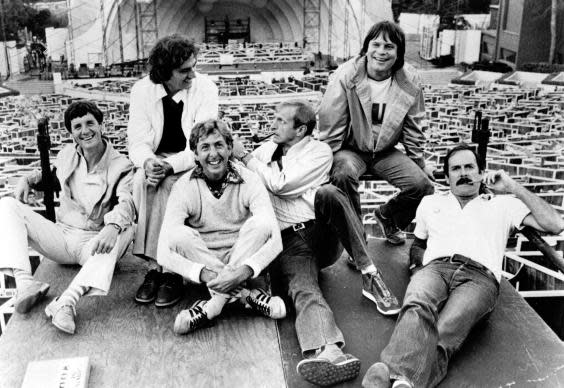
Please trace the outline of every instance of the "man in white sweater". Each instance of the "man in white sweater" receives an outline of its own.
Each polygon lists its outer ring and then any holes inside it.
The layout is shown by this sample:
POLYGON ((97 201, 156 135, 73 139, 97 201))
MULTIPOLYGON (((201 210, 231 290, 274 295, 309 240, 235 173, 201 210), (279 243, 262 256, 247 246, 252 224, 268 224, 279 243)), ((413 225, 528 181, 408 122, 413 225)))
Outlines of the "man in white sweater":
POLYGON ((230 132, 225 123, 215 120, 210 120, 197 124, 192 130, 189 143, 195 154, 197 166, 178 180, 172 190, 165 214, 159 245, 159 251, 163 246, 169 248, 170 254, 159 256, 159 263, 168 270, 193 281, 206 283, 212 299, 196 301, 190 309, 184 310, 177 315, 174 326, 175 333, 184 334, 208 325, 210 321, 219 315, 226 303, 237 300, 243 302, 245 306, 274 319, 283 318, 286 313, 284 303, 280 297, 272 297, 261 289, 245 289, 245 280, 258 277, 261 272, 280 252, 282 247, 279 229, 268 194, 264 186, 255 174, 242 166, 235 166, 230 162, 233 140, 230 132))

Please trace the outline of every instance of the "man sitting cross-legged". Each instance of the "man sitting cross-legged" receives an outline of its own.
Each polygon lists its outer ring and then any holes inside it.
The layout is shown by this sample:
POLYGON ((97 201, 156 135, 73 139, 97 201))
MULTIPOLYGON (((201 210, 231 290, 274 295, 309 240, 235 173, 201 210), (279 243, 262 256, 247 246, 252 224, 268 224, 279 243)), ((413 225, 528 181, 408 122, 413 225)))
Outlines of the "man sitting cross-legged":
POLYGON ((193 128, 189 139, 190 147, 195 153, 197 167, 180 178, 173 187, 167 206, 159 241, 159 248, 168 247, 172 252, 166 255, 159 255, 159 263, 168 270, 191 280, 206 283, 212 299, 198 301, 189 309, 182 311, 177 315, 174 326, 175 334, 185 334, 208 324, 210 320, 218 316, 227 302, 239 300, 258 312, 275 319, 284 318, 286 311, 282 298, 269 296, 263 289, 244 289, 246 279, 257 277, 261 272, 281 251, 280 233, 268 194, 260 180, 254 173, 243 167, 233 165, 230 161, 233 142, 232 136, 225 123, 215 120, 209 120, 198 124, 193 128))
POLYGON ((294 304, 296 311, 296 332, 305 359, 298 364, 298 372, 307 380, 319 385, 329 385, 356 378, 360 369, 360 361, 355 357, 342 351, 345 344, 343 334, 337 326, 333 314, 320 289, 318 277, 320 269, 332 264, 337 257, 340 240, 362 271, 363 294, 376 303, 378 310, 387 315, 397 314, 399 307, 397 300, 388 289, 369 256, 363 233, 363 227, 353 208, 349 199, 343 191, 328 183, 333 155, 329 145, 311 138, 316 124, 315 112, 307 102, 296 100, 281 103, 278 107, 273 125, 275 135, 251 154, 246 153, 242 143, 236 140, 234 146, 234 155, 260 176, 270 194, 275 212, 282 232, 283 250, 273 264, 272 277, 279 276, 294 304))
POLYGON ((448 152, 444 162, 444 171, 451 191, 424 197, 417 210, 416 217, 415 240, 410 250, 411 262, 424 264, 412 276, 405 295, 403 305, 390 341, 381 354, 381 361, 370 367, 363 380, 363 388, 382 388, 435 387, 445 378, 449 362, 464 342, 472 328, 492 311, 498 298, 503 258, 508 236, 512 229, 525 225, 554 233, 560 233, 564 227, 564 222, 553 207, 515 181, 502 170, 483 173, 483 166, 479 166, 475 152, 466 145, 458 145, 448 152), (480 194, 480 186, 483 182, 494 191, 512 194, 516 196, 480 194))
POLYGON ((62 264, 81 264, 81 268, 66 290, 48 305, 45 311, 57 328, 70 334, 75 332, 75 306, 82 295, 106 295, 109 289, 116 261, 122 255, 133 238, 134 230, 131 226, 135 213, 131 192, 133 175, 133 166, 126 157, 117 152, 102 135, 103 114, 93 102, 79 101, 71 104, 64 113, 65 128, 71 133, 75 144, 67 146, 60 151, 54 164, 56 169, 53 178, 61 188, 60 206, 57 224, 49 221, 18 200, 27 203, 30 189, 42 186, 41 172, 37 171, 19 180, 15 192, 16 199, 5 197, 0 200, 0 271, 15 276, 17 291, 15 310, 19 313, 26 313, 41 299, 45 296, 49 288, 47 283, 33 280, 28 251, 28 244, 43 256, 62 264))

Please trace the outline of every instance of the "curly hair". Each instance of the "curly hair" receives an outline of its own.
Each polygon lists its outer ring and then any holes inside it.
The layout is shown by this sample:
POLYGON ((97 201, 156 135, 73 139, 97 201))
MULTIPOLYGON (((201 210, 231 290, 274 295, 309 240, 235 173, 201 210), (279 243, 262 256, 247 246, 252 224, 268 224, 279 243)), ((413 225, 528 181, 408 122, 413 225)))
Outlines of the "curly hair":
POLYGON ((218 132, 224 139, 228 147, 231 148, 233 147, 233 138, 230 130, 226 123, 220 120, 211 119, 206 121, 200 122, 198 123, 192 128, 189 141, 190 149, 196 153, 197 145, 200 139, 208 136, 216 132, 218 132))
POLYGON ((88 114, 88 113, 92 114, 98 123, 98 124, 102 124, 103 118, 103 113, 97 106, 94 102, 89 101, 85 100, 77 101, 70 104, 64 113, 64 121, 65 127, 69 133, 72 133, 71 122, 74 119, 78 117, 82 117, 88 114))
POLYGON ((151 50, 148 60, 149 69, 149 75, 152 82, 157 84, 161 84, 167 81, 171 78, 173 70, 178 68, 193 55, 196 57, 199 50, 194 41, 184 36, 178 34, 174 34, 160 39, 151 50))
POLYGON ((388 21, 383 21, 373 25, 367 34, 364 40, 360 55, 366 55, 370 41, 381 35, 393 43, 397 46, 397 58, 391 69, 394 73, 402 68, 404 66, 405 46, 406 48, 405 39, 405 35, 402 29, 395 23, 388 21))

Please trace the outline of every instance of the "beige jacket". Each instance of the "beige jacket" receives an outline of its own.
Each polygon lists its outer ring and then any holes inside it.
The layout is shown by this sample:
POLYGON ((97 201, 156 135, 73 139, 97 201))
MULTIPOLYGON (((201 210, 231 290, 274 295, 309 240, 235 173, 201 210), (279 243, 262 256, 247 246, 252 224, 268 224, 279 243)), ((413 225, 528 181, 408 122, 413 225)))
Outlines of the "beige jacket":
POLYGON ((335 152, 342 148, 366 152, 379 152, 387 150, 393 147, 399 142, 403 144, 407 155, 423 169, 424 161, 422 148, 425 141, 425 137, 419 124, 424 115, 424 98, 420 78, 413 67, 407 64, 393 75, 392 83, 390 88, 388 105, 377 142, 374 142, 371 125, 371 112, 372 106, 370 86, 367 79, 366 64, 366 56, 358 56, 346 62, 338 68, 329 84, 319 109, 319 120, 320 140, 327 142, 335 152))

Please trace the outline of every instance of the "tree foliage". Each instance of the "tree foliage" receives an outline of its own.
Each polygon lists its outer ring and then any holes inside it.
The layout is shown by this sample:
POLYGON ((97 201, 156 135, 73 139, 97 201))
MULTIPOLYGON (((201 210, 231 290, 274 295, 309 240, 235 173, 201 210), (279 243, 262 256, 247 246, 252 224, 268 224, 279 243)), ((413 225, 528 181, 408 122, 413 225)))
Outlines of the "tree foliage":
POLYGON ((38 10, 28 5, 24 4, 22 0, 0 0, 2 3, 2 14, 6 37, 6 40, 18 40, 18 31, 27 28, 33 35, 43 39, 45 38, 45 27, 53 27, 57 28, 67 26, 66 17, 52 15, 48 9, 44 9, 38 10))

